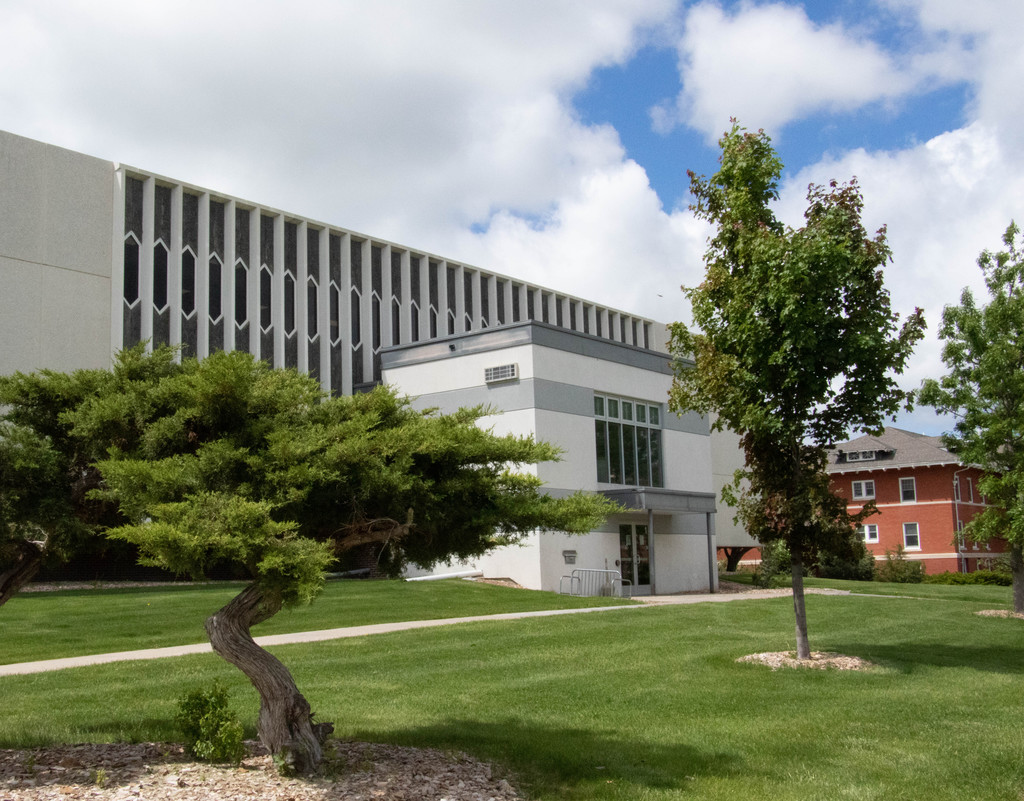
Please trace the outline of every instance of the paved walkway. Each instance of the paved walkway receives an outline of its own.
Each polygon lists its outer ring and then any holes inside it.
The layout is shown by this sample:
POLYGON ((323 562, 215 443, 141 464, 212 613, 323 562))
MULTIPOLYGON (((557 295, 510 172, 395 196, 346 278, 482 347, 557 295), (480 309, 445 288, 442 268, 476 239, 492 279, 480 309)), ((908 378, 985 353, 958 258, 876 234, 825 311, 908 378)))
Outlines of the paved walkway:
MULTIPOLYGON (((313 642, 472 622, 506 620, 608 611, 635 610, 664 605, 738 601, 789 595, 791 590, 778 590, 737 593, 671 595, 640 598, 643 604, 537 611, 441 619, 408 621, 309 631, 258 637, 254 640, 261 646, 313 642)), ((155 659, 210 652, 212 648, 208 642, 187 645, 70 657, 66 658, 0 665, 0 676, 26 674, 53 671, 68 668, 124 661, 155 659)), ((849 594, 841 591, 806 590, 810 593, 849 594)))

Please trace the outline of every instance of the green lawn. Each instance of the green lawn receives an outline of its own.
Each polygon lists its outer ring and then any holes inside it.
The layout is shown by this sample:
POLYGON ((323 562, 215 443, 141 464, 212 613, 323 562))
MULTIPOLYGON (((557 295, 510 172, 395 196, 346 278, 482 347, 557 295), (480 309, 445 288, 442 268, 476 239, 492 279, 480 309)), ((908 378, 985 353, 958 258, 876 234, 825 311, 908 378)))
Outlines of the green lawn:
MULTIPOLYGON (((744 654, 793 647, 791 601, 787 598, 627 610, 575 616, 480 623, 273 649, 292 669, 321 719, 333 720, 340 737, 462 750, 503 765, 535 799, 694 799, 906 799, 1020 799, 1024 786, 1024 721, 1021 688, 1024 677, 1024 621, 976 616, 980 601, 810 595, 807 600, 812 648, 865 657, 881 666, 869 672, 779 670, 734 661, 744 654)), ((1 679, 0 747, 93 740, 172 740, 175 699, 186 689, 219 678, 231 687, 234 706, 247 722, 254 722, 258 701, 243 677, 212 654, 178 659, 120 664, 1 679)), ((950 587, 957 592, 990 588, 950 587)))
MULTIPOLYGON (((0 664, 205 642, 204 620, 241 590, 241 583, 212 583, 208 585, 113 589, 101 589, 19 594, 0 609, 0 664)), ((398 621, 436 619, 525 611, 611 605, 628 602, 606 598, 573 598, 552 593, 527 591, 459 580, 415 582, 395 581, 336 581, 327 583, 323 593, 310 605, 285 610, 253 629, 255 636, 398 621)))
MULTIPOLYGON (((1010 587, 982 585, 945 585, 918 583, 892 583, 872 581, 858 581, 805 577, 804 582, 806 588, 833 588, 860 594, 898 596, 903 597, 974 602, 994 608, 1012 608, 1012 592, 1010 587)), ((722 576, 725 580, 752 586, 752 573, 739 573, 722 576)), ((790 586, 791 582, 786 580, 784 586, 790 586)))

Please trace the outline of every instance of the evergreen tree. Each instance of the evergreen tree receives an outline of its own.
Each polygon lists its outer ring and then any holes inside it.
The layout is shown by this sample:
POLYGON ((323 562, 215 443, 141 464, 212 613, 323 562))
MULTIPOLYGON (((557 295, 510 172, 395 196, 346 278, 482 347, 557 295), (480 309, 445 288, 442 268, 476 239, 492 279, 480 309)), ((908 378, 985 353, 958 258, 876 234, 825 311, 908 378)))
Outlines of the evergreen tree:
POLYGON ((106 435, 112 446, 99 467, 106 485, 93 496, 116 503, 129 523, 112 530, 109 535, 136 544, 147 563, 200 579, 214 564, 231 563, 247 573, 251 581, 239 595, 208 619, 205 626, 214 649, 248 677, 260 694, 259 734, 269 751, 297 773, 308 773, 317 767, 330 724, 313 724, 310 708, 286 667, 254 642, 249 630, 284 607, 312 600, 322 588, 327 568, 342 551, 371 543, 379 549, 382 566, 397 574, 410 560, 422 566, 475 556, 541 528, 587 533, 614 507, 602 497, 580 494, 557 500, 541 492, 539 479, 518 468, 557 457, 557 449, 526 437, 498 436, 476 425, 486 409, 462 410, 450 415, 419 412, 386 387, 351 397, 325 398, 315 380, 292 371, 274 370, 240 351, 183 361, 180 370, 159 380, 122 388, 116 398, 103 394, 83 401, 70 416, 77 434, 90 440, 106 435), (138 438, 116 438, 115 431, 139 425, 138 438))

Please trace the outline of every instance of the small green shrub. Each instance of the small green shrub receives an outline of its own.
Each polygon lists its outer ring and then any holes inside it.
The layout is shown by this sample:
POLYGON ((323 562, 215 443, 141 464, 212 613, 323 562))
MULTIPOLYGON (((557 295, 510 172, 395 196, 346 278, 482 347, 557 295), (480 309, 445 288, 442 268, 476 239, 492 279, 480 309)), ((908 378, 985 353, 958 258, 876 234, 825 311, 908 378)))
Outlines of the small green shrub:
POLYGON ((874 556, 870 554, 866 554, 855 559, 846 559, 828 554, 824 554, 819 557, 818 564, 818 576, 822 578, 863 581, 871 581, 875 579, 876 566, 874 556))
POLYGON ((949 585, 975 585, 1012 586, 1012 577, 1009 573, 987 570, 979 570, 972 573, 945 572, 925 576, 923 583, 949 585))
POLYGON ((188 693, 179 700, 179 706, 175 721, 183 733, 187 749, 194 756, 207 762, 239 764, 246 752, 243 740, 243 729, 237 718, 228 708, 228 691, 216 681, 210 690, 197 689, 188 693))
POLYGON ((790 551, 783 542, 773 542, 761 545, 761 560, 754 574, 753 581, 754 585, 764 588, 780 587, 786 585, 791 576, 792 564, 790 551))
POLYGON ((861 536, 854 531, 834 552, 819 552, 817 560, 816 575, 821 578, 864 581, 872 581, 875 577, 875 560, 873 554, 869 552, 861 536))
POLYGON ((904 583, 921 583, 925 575, 925 567, 923 562, 906 560, 905 551, 902 545, 898 545, 895 550, 886 550, 885 561, 876 565, 876 579, 881 582, 904 583))

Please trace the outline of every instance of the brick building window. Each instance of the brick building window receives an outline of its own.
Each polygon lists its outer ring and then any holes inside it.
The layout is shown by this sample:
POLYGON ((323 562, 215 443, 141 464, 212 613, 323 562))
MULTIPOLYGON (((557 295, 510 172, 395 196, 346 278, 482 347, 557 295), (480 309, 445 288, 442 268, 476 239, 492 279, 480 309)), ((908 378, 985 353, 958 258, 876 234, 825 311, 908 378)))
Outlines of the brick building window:
POLYGON ((864 480, 862 481, 856 481, 852 482, 852 496, 854 500, 866 500, 875 498, 875 482, 872 480, 864 480))

